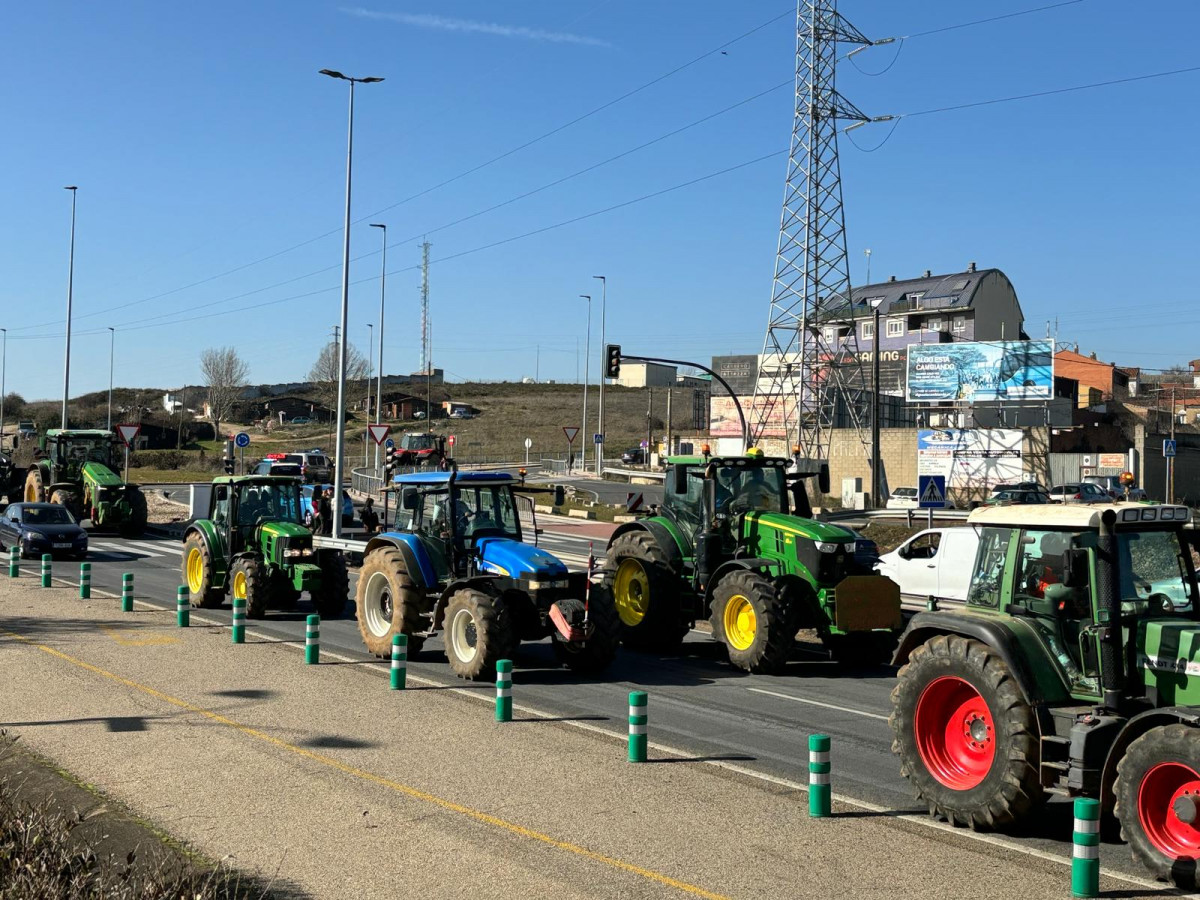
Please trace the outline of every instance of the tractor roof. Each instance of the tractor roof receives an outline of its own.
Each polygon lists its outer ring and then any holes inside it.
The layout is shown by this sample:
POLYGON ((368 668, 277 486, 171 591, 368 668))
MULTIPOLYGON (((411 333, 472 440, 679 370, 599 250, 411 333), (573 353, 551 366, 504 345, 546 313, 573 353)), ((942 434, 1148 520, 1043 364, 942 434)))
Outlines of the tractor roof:
POLYGON ((971 524, 1028 528, 1099 529, 1102 514, 1107 510, 1113 510, 1117 517, 1116 528, 1141 527, 1148 523, 1186 524, 1192 514, 1187 506, 1135 503, 1117 503, 1113 504, 1075 504, 1023 505, 980 507, 970 513, 967 521, 971 524))
POLYGON ((46 437, 63 437, 67 438, 78 437, 82 438, 115 437, 114 433, 110 431, 102 429, 51 429, 46 432, 46 437))
POLYGON ((300 478, 296 476, 255 475, 251 476, 219 476, 213 479, 213 484, 230 484, 234 485, 255 483, 264 484, 293 483, 300 484, 300 478))
MULTIPOLYGON (((480 483, 507 484, 514 483, 516 479, 508 473, 500 472, 471 471, 456 473, 455 483, 480 483)), ((394 478, 394 482, 398 484, 421 485, 447 484, 452 473, 440 471, 397 474, 394 478)))

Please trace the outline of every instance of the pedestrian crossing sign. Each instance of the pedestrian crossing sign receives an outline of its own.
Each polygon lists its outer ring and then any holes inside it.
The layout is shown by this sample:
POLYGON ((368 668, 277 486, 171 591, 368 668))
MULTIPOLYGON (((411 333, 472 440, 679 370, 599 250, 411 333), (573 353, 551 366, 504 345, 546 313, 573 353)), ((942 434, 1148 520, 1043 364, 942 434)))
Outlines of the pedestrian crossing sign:
POLYGON ((946 504, 946 477, 942 475, 922 475, 918 477, 919 485, 918 494, 920 508, 943 508, 946 504))

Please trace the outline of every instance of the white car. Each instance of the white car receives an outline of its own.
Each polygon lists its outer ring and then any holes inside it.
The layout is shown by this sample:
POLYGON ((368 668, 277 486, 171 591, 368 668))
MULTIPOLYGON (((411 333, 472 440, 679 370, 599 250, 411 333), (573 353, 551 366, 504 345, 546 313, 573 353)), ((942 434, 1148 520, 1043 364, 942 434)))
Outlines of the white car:
MULTIPOLYGON (((899 487, 892 490, 886 505, 887 509, 916 509, 920 508, 918 488, 914 487, 899 487)), ((953 504, 946 500, 939 508, 954 509, 953 504)))
POLYGON ((1106 490, 1095 484, 1084 482, 1059 484, 1050 488, 1049 493, 1050 501, 1056 503, 1111 503, 1112 499, 1106 490))
POLYGON ((971 525, 923 530, 891 552, 881 555, 875 571, 888 577, 898 585, 903 596, 923 600, 931 596, 952 601, 965 602, 979 543, 979 530, 971 525))

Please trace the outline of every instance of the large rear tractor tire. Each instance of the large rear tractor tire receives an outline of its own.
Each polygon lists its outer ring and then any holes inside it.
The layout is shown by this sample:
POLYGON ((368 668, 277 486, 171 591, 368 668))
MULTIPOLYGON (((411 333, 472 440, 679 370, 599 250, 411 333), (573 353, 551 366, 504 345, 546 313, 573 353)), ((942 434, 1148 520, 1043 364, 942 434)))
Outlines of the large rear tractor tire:
POLYGON ((62 489, 57 489, 52 492, 50 496, 50 502, 62 506, 68 510, 75 519, 81 518, 80 513, 79 499, 77 494, 73 491, 62 489))
POLYGON ((46 492, 42 472, 40 468, 35 467, 27 473, 23 497, 24 502, 46 502, 46 492))
POLYGON ((224 591, 213 588, 213 562, 207 543, 195 532, 185 538, 182 556, 182 581, 189 589, 190 601, 193 606, 204 608, 217 608, 222 605, 224 598, 224 591))
POLYGON ((263 563, 259 558, 252 556, 245 556, 237 559, 231 568, 229 575, 230 596, 234 599, 241 599, 245 601, 246 614, 248 618, 260 619, 265 617, 270 595, 270 586, 268 576, 263 563))
POLYGON ((118 529, 120 534, 126 538, 139 537, 144 533, 148 519, 148 510, 146 496, 139 490, 129 491, 128 498, 131 509, 130 517, 126 521, 119 524, 118 529))
MULTIPOLYGON (((610 666, 616 655, 620 643, 621 625, 611 593, 605 585, 592 585, 587 606, 587 615, 592 631, 591 635, 584 643, 574 644, 564 640, 556 629, 551 635, 552 645, 559 662, 578 674, 592 676, 600 674, 610 666)), ((581 623, 585 605, 581 600, 569 599, 558 604, 569 622, 578 619, 581 623)))
POLYGON ((1172 881, 1179 887, 1189 891, 1197 888, 1197 861, 1200 857, 1200 729, 1182 724, 1173 724, 1152 729, 1132 742, 1119 762, 1115 793, 1115 812, 1121 827, 1121 836, 1130 846, 1132 855, 1159 878, 1172 881))
POLYGON ((955 635, 938 635, 915 649, 898 674, 891 696, 893 711, 888 720, 894 735, 892 750, 900 756, 901 774, 909 780, 932 814, 981 831, 1012 825, 1026 819, 1045 800, 1038 773, 1039 747, 1034 714, 1023 698, 1006 664, 985 644, 955 635))
POLYGON ((648 531, 631 531, 618 536, 609 548, 605 565, 604 585, 611 592, 622 628, 622 642, 630 648, 655 652, 671 652, 678 648, 688 630, 688 622, 684 620, 681 608, 681 587, 678 579, 670 567, 666 554, 648 531))
POLYGON ((368 652, 379 658, 390 658, 393 635, 403 633, 408 635, 408 652, 410 660, 421 648, 424 638, 416 635, 422 630, 421 611, 425 601, 424 593, 409 576, 400 549, 375 549, 367 554, 360 571, 355 599, 358 627, 368 652))
POLYGON ((313 600, 318 612, 323 619, 339 618, 343 616, 349 596, 349 577, 345 558, 341 553, 334 551, 322 551, 320 559, 320 563, 322 575, 320 588, 313 600))
POLYGON ((444 638, 446 655, 450 666, 459 677, 469 680, 490 680, 494 678, 496 662, 511 655, 516 646, 509 614, 503 600, 472 588, 464 588, 454 593, 447 604, 444 620, 444 638))
POLYGON ((710 621, 714 638, 725 644, 731 664, 748 672, 759 674, 779 674, 789 659, 795 631, 789 628, 789 616, 784 599, 779 596, 772 582, 761 574, 747 570, 730 573, 719 582, 713 593, 710 621))
POLYGON ((899 634, 891 631, 865 631, 839 635, 824 635, 824 642, 834 659, 841 665, 847 667, 875 667, 889 664, 894 654, 899 634))

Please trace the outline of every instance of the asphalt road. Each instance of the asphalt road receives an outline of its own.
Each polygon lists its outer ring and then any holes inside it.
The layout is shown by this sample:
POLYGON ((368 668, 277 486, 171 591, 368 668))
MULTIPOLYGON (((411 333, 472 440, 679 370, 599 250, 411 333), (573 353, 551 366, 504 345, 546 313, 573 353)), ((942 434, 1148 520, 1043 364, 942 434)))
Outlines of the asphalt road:
MULTIPOLYGON (((701 631, 691 633, 679 656, 663 657, 623 650, 603 682, 584 680, 557 666, 548 641, 522 646, 515 661, 514 700, 618 734, 625 724, 609 716, 631 689, 647 689, 652 700, 651 739, 699 758, 719 761, 763 777, 803 781, 807 766, 807 734, 820 731, 833 737, 834 791, 895 813, 920 813, 890 751, 891 733, 886 720, 894 672, 889 666, 863 671, 848 671, 829 661, 818 646, 799 643, 787 673, 775 677, 748 675, 728 666, 722 648, 701 631)), ((135 597, 172 609, 180 580, 181 544, 166 537, 135 541, 94 536, 91 557, 94 589, 119 593, 122 572, 135 573, 135 597)), ((1067 802, 1055 801, 1022 835, 994 838, 1015 849, 1068 859, 1071 852, 1072 813, 1067 802)), ((367 660, 350 601, 344 618, 322 622, 322 649, 355 660, 367 660)), ((309 604, 305 598, 293 612, 272 611, 266 619, 251 621, 251 627, 271 637, 302 641, 309 604)), ((410 663, 411 673, 460 687, 445 661, 441 640, 434 637, 410 663)), ((588 539, 545 533, 541 545, 562 556, 572 569, 582 568, 588 552, 588 539)), ((1107 870, 1145 877, 1124 846, 1113 843, 1104 847, 1102 860, 1107 870)), ((76 564, 56 563, 56 575, 77 571, 76 564)), ((227 623, 229 607, 205 613, 227 623)), ((36 562, 26 561, 22 573, 32 578, 36 562)), ((357 577, 352 573, 351 598, 357 577)))

